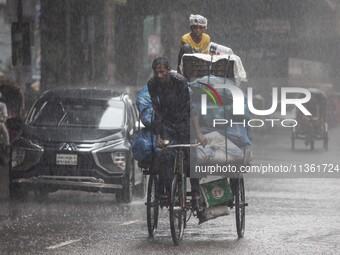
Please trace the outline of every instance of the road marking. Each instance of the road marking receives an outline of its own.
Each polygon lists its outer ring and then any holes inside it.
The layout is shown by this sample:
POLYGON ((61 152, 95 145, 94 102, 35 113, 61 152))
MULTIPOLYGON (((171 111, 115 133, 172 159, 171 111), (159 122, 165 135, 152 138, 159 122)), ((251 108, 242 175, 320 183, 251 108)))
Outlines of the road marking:
POLYGON ((135 221, 130 221, 122 223, 121 225, 130 225, 140 221, 141 220, 133 220, 135 221))
POLYGON ((48 249, 54 249, 59 248, 63 246, 65 246, 79 241, 83 238, 81 238, 76 240, 71 240, 63 242, 59 244, 53 245, 46 248, 48 249))

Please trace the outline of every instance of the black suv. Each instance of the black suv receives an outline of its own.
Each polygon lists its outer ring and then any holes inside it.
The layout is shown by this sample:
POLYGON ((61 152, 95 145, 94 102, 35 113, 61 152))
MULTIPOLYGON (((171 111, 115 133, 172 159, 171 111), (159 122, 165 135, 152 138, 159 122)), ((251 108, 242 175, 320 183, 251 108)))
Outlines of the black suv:
POLYGON ((34 190, 36 194, 43 195, 61 189, 81 190, 94 192, 99 191, 103 192, 116 193, 117 202, 131 202, 133 190, 140 195, 144 196, 145 186, 145 181, 141 170, 132 156, 131 149, 131 140, 136 132, 138 120, 136 106, 128 94, 105 89, 98 89, 64 88, 47 91, 37 98, 30 109, 23 125, 21 136, 12 143, 12 150, 10 174, 10 197, 26 197, 28 190, 34 190))

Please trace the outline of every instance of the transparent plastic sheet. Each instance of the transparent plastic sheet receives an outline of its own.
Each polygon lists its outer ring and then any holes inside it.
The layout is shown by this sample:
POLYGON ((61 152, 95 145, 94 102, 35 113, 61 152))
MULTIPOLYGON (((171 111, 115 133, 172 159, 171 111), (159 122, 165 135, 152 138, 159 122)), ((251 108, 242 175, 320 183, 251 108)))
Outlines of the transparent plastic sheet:
POLYGON ((240 116, 233 115, 233 104, 232 106, 233 99, 232 94, 227 90, 215 88, 215 84, 226 84, 236 86, 235 82, 231 79, 226 79, 212 75, 199 78, 189 83, 191 91, 191 96, 192 104, 199 118, 201 129, 204 134, 218 131, 222 135, 224 140, 224 135, 227 134, 228 139, 240 148, 249 147, 251 146, 251 140, 247 128, 240 124, 226 125, 220 125, 214 128, 212 124, 214 119, 223 119, 232 120, 235 122, 241 122, 245 119, 250 119, 250 113, 248 107, 246 95, 244 93, 244 115, 240 116), (208 101, 207 110, 207 114, 203 115, 200 113, 202 105, 201 104, 202 87, 205 87, 201 85, 208 83, 208 80, 211 87, 216 89, 216 91, 221 97, 222 101, 227 101, 222 104, 224 105, 213 104, 210 97, 208 101))
MULTIPOLYGON (((237 87, 236 79, 232 78, 229 72, 229 77, 225 77, 212 75, 206 75, 199 77, 193 76, 189 84, 191 91, 191 102, 197 115, 201 131, 207 139, 207 143, 206 147, 200 146, 195 150, 196 154, 192 154, 191 165, 191 175, 196 178, 200 178, 213 175, 218 176, 228 176, 229 169, 228 165, 237 165, 248 164, 251 160, 251 140, 248 128, 241 124, 250 118, 246 95, 243 90, 239 88, 243 93, 244 109, 244 114, 240 115, 235 115, 233 109, 234 96, 229 88, 233 86, 237 87), (215 125, 214 119, 225 120, 228 122, 224 124, 215 125), (201 99, 204 94, 205 100, 201 99)), ((245 72, 242 77, 246 79, 245 72)), ((234 68, 234 75, 236 71, 234 68)))
POLYGON ((242 162, 244 157, 243 150, 237 146, 231 141, 228 138, 227 147, 225 141, 225 137, 218 132, 214 131, 204 135, 207 139, 207 145, 204 147, 199 145, 197 152, 197 163, 204 162, 202 163, 211 162, 223 164, 225 163, 228 157, 228 163, 233 163, 242 162), (227 149, 227 157, 226 156, 226 147, 227 149))

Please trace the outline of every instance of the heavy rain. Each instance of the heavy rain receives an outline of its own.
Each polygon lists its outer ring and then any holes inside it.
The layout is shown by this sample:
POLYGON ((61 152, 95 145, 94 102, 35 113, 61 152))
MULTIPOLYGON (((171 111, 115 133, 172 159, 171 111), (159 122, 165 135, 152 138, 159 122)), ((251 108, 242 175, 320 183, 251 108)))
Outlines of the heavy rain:
POLYGON ((334 0, 108 0, 0 0, 0 254, 309 254, 339 254, 340 246, 340 69, 340 0, 334 0), (184 180, 184 171, 190 169, 186 161, 191 163, 190 176, 200 179, 199 192, 194 194, 194 178, 184 180), (178 121, 190 124, 190 139, 184 140, 185 134, 178 121), (186 155, 186 147, 177 147, 190 141, 191 158, 186 155), (175 174, 164 173, 169 167, 175 174), (184 38, 191 38, 191 42, 183 42, 184 38))

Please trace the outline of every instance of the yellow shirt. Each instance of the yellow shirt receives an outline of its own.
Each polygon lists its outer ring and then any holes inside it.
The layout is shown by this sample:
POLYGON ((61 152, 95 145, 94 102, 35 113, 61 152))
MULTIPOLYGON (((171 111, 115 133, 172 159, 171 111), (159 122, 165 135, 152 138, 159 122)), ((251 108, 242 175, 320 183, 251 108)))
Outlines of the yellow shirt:
POLYGON ((199 53, 207 53, 208 51, 208 46, 210 42, 210 36, 207 34, 203 33, 201 42, 199 43, 194 42, 191 36, 190 37, 190 33, 186 33, 188 34, 183 35, 181 39, 181 46, 185 44, 188 44, 199 53))

